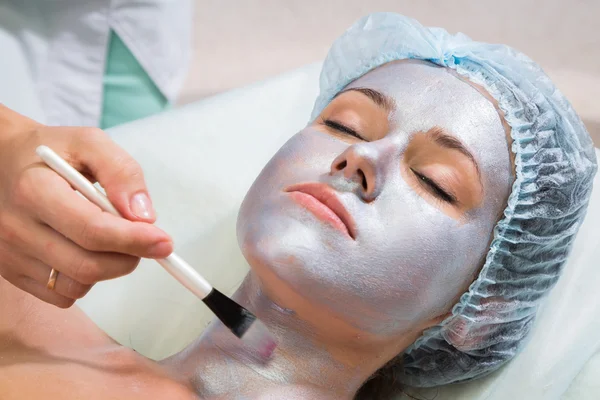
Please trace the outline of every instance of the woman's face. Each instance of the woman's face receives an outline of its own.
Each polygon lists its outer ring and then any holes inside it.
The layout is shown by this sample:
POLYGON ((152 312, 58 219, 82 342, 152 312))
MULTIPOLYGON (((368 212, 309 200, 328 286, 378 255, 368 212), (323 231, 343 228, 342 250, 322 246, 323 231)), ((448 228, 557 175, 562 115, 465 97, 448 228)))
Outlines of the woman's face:
POLYGON ((284 289, 309 300, 314 305, 360 330, 384 336, 407 331, 420 322, 446 313, 475 277, 488 250, 493 228, 505 207, 513 179, 506 129, 495 105, 472 85, 456 77, 450 70, 419 61, 399 61, 384 65, 356 80, 334 99, 315 121, 290 139, 267 164, 247 194, 240 211, 238 222, 238 239, 243 252, 257 275, 275 276, 286 285, 272 284, 267 290, 285 299, 284 289))

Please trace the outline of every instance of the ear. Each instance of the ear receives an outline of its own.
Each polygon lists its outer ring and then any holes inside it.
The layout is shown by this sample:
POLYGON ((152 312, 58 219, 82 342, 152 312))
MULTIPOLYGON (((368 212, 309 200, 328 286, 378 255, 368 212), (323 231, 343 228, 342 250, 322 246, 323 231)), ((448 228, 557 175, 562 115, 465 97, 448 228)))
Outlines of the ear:
POLYGON ((478 313, 479 318, 475 321, 469 320, 461 317, 453 318, 444 328, 443 333, 444 339, 459 350, 466 351, 481 348, 481 338, 486 336, 486 332, 493 326, 497 326, 491 322, 500 318, 498 310, 503 310, 504 306, 508 301, 501 297, 488 297, 480 300, 481 309, 478 313))
POLYGON ((446 313, 438 316, 430 320, 430 325, 427 327, 430 327, 438 325, 451 316, 453 316, 452 315, 451 311, 450 311, 446 313))
POLYGON ((419 337, 422 333, 422 332, 429 328, 437 325, 452 315, 451 311, 448 312, 437 316, 436 316, 428 320, 424 321, 418 326, 417 330, 419 333, 419 337))

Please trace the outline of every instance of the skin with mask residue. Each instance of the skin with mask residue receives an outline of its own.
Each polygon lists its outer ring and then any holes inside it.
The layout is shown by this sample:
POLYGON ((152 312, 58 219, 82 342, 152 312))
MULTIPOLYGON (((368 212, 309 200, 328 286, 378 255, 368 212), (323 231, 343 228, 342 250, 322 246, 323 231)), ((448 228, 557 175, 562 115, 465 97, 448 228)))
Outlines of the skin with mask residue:
POLYGON ((506 203, 512 181, 511 168, 505 131, 496 108, 475 89, 441 68, 420 62, 398 62, 385 65, 355 81, 326 108, 315 122, 288 141, 265 168, 250 190, 240 211, 238 235, 242 249, 258 275, 267 268, 299 293, 310 293, 310 299, 358 329, 376 334, 393 335, 410 328, 414 322, 440 315, 470 281, 487 250, 492 230, 506 203), (334 192, 352 218, 356 231, 354 240, 323 223, 297 204, 286 190, 302 182, 318 182, 334 192), (376 90, 390 101, 387 109, 379 105, 357 88, 376 90))
MULTIPOLYGON (((258 358, 215 319, 200 338, 181 352, 151 368, 130 354, 127 362, 136 365, 136 385, 101 384, 97 375, 75 379, 88 369, 78 367, 69 372, 71 379, 88 383, 90 393, 101 393, 96 398, 138 398, 125 395, 134 386, 138 394, 148 379, 166 390, 165 380, 171 379, 180 395, 173 398, 228 399, 351 399, 363 383, 375 372, 416 340, 423 330, 442 321, 476 275, 488 250, 493 228, 504 209, 514 177, 508 138, 509 130, 496 104, 484 90, 451 71, 423 61, 396 61, 380 67, 359 78, 338 94, 314 121, 291 138, 267 164, 250 189, 240 209, 238 221, 238 242, 252 269, 233 298, 258 316, 277 338, 279 344, 270 361, 258 358)), ((89 328, 86 342, 77 347, 76 339, 69 338, 68 348, 75 349, 77 357, 99 358, 104 353, 100 344, 91 345, 89 328)), ((62 334, 52 335, 49 328, 56 320, 46 312, 45 332, 34 337, 59 341, 62 334)), ((12 382, 28 380, 19 369, 12 382)), ((57 375, 46 377, 49 383, 59 380, 57 375)), ((121 373, 110 379, 131 379, 121 373)), ((48 343, 48 348, 57 348, 56 343, 48 343)), ((107 342, 104 335, 97 342, 107 342)))
POLYGON ((513 178, 506 128, 495 104, 477 88, 449 71, 418 60, 389 63, 361 77, 339 94, 314 122, 290 139, 266 166, 246 196, 238 218, 238 241, 253 270, 235 296, 271 328, 281 341, 272 361, 266 365, 250 362, 217 322, 187 353, 171 360, 191 372, 201 394, 257 393, 273 385, 293 385, 311 388, 314 397, 292 396, 288 398, 350 398, 371 374, 413 342, 425 328, 440 322, 477 273, 491 240, 492 230, 506 204, 513 178), (229 370, 231 375, 213 371, 229 370))

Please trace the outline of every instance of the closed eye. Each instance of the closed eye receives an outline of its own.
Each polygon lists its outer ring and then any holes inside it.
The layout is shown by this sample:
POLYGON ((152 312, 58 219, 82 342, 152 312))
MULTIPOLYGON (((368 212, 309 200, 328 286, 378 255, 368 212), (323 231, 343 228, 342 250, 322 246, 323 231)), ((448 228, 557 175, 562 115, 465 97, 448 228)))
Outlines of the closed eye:
POLYGON ((354 137, 360 140, 366 141, 366 139, 364 138, 354 130, 344 125, 332 120, 326 119, 323 124, 330 128, 354 137))
POLYGON ((428 191, 441 200, 448 203, 453 205, 458 202, 455 196, 450 194, 439 186, 436 182, 424 175, 411 168, 411 170, 419 180, 422 185, 425 186, 428 191))

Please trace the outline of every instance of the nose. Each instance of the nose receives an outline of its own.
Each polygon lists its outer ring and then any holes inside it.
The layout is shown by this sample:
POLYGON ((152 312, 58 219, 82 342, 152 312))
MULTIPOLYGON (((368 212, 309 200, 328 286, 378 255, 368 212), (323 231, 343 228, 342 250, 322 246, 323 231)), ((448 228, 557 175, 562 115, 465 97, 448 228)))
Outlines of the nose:
POLYGON ((378 164, 383 162, 379 153, 373 146, 369 147, 372 143, 361 143, 355 144, 349 147, 333 161, 330 170, 330 175, 342 174, 346 179, 354 181, 360 184, 361 189, 360 194, 362 199, 368 202, 372 201, 379 195, 383 171, 378 164))

